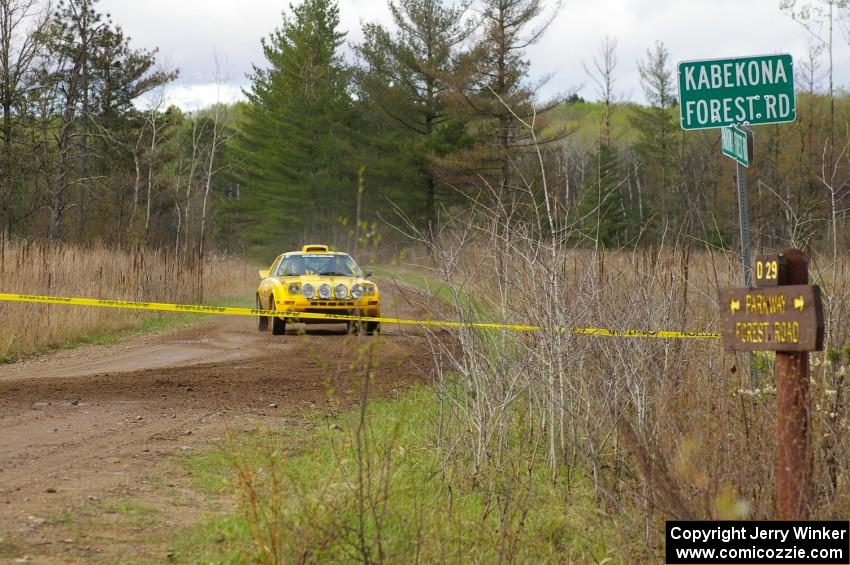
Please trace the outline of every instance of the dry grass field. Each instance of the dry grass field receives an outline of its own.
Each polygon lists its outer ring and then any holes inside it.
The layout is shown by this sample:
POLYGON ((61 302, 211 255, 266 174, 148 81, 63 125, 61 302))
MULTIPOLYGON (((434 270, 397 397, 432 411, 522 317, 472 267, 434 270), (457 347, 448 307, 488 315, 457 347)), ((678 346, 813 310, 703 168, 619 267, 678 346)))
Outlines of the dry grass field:
MULTIPOLYGON (((0 265, 0 288, 3 292, 112 299, 189 303, 238 296, 252 296, 257 274, 254 266, 239 259, 211 255, 200 265, 196 260, 176 261, 173 254, 161 250, 137 249, 129 252, 102 245, 88 246, 34 242, 6 245, 0 265)), ((30 304, 0 303, 0 358, 11 359, 37 351, 70 345, 80 341, 106 339, 115 332, 138 327, 142 321, 174 319, 163 315, 108 309, 30 304)))
MULTIPOLYGON (((736 355, 723 352, 719 339, 640 339, 593 337, 553 331, 525 334, 459 331, 460 349, 440 348, 441 393, 457 425, 442 428, 461 430, 444 440, 449 446, 459 442, 473 457, 474 468, 506 469, 506 462, 518 459, 548 468, 552 481, 564 481, 564 497, 570 498, 570 476, 588 476, 592 481, 597 502, 622 536, 618 554, 656 558, 662 548, 664 519, 767 519, 776 518, 776 412, 772 354, 736 355)), ((467 230, 467 239, 455 236, 435 247, 432 276, 452 288, 457 319, 494 319, 558 328, 590 327, 719 333, 718 289, 742 286, 738 255, 682 240, 663 247, 613 251, 589 250, 508 233, 493 238, 467 230)), ((850 287, 850 258, 812 253, 810 260, 811 282, 821 285, 825 298, 826 352, 811 354, 811 414, 816 493, 808 512, 819 519, 844 519, 850 512, 850 400, 846 391, 850 367, 850 287)))

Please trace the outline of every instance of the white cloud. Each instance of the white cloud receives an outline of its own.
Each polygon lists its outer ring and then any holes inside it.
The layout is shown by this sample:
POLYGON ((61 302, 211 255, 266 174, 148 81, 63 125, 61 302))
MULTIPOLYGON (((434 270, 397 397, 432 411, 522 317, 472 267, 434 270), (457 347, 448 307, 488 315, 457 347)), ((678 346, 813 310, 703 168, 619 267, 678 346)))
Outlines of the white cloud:
POLYGON ((166 92, 164 106, 174 105, 184 110, 192 111, 209 107, 219 102, 224 103, 231 103, 244 99, 242 89, 236 85, 209 83, 197 83, 189 85, 172 85, 166 92))
MULTIPOLYGON (((164 66, 180 69, 180 77, 168 90, 169 97, 184 110, 192 110, 198 102, 214 103, 216 99, 214 85, 216 81, 216 58, 219 63, 219 73, 229 86, 223 99, 237 99, 241 97, 240 89, 247 86, 250 81, 246 77, 255 65, 263 66, 265 62, 260 41, 282 24, 282 12, 290 3, 267 0, 115 0, 101 0, 99 6, 101 10, 110 14, 114 22, 123 28, 137 48, 159 48, 158 58, 164 66)), ((362 40, 361 23, 365 21, 386 21, 389 13, 386 0, 341 0, 339 4, 341 29, 347 32, 345 52, 350 53, 349 44, 362 40)))
MULTIPOLYGON (((582 62, 590 63, 606 34, 618 39, 617 89, 622 98, 643 100, 636 63, 656 40, 662 40, 670 51, 674 63, 682 60, 783 52, 789 52, 798 60, 806 51, 807 32, 779 9, 779 0, 564 0, 564 7, 540 42, 527 50, 534 78, 552 75, 540 93, 546 97, 570 91, 582 86, 581 95, 593 99, 596 94, 582 67, 582 62)), ((160 47, 160 60, 181 70, 181 77, 169 90, 169 96, 184 109, 215 101, 216 57, 226 86, 222 100, 238 98, 253 64, 262 66, 265 62, 259 40, 281 24, 281 12, 289 3, 268 0, 133 0, 101 0, 100 9, 111 13, 114 21, 125 29, 137 47, 160 47)), ((339 0, 341 24, 350 44, 362 40, 361 23, 365 21, 389 21, 386 0, 339 0)), ((835 65, 837 85, 847 85, 850 81, 850 47, 840 31, 836 37, 835 65)))
MULTIPOLYGON (((541 74, 549 72, 555 75, 544 92, 550 94, 584 84, 581 94, 587 98, 596 99, 594 87, 581 66, 582 61, 590 64, 602 39, 607 35, 618 39, 617 89, 623 97, 638 101, 644 100, 636 63, 658 39, 669 49, 673 64, 683 60, 727 57, 785 52, 790 53, 798 60, 805 56, 808 33, 779 9, 779 0, 566 0, 564 8, 548 32, 538 44, 529 49, 533 72, 541 74)), ((850 48, 844 39, 837 34, 835 56, 836 79, 839 84, 850 83, 850 48)))

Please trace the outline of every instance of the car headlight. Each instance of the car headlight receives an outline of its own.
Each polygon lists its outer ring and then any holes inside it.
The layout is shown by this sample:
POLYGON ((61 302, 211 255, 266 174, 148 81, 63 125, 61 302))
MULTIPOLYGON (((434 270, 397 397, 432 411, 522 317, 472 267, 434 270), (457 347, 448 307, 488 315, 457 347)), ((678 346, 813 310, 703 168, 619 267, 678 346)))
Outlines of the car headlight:
POLYGON ((352 298, 356 300, 362 297, 363 293, 363 289, 364 288, 359 285, 355 284, 350 290, 352 298))
POLYGON ((374 295, 375 293, 375 286, 373 285, 364 285, 363 288, 363 294, 369 296, 374 295))
POLYGON ((301 288, 300 284, 296 283, 293 283, 289 285, 288 290, 289 294, 295 295, 300 293, 301 292, 301 288))
POLYGON ((323 283, 318 289, 318 294, 321 299, 329 299, 332 293, 329 285, 323 283))
POLYGON ((348 290, 346 286, 342 284, 340 284, 335 287, 334 292, 336 298, 341 300, 347 298, 348 294, 348 290))
POLYGON ((315 290, 313 286, 309 284, 304 284, 301 290, 302 294, 305 298, 309 299, 313 298, 315 290))

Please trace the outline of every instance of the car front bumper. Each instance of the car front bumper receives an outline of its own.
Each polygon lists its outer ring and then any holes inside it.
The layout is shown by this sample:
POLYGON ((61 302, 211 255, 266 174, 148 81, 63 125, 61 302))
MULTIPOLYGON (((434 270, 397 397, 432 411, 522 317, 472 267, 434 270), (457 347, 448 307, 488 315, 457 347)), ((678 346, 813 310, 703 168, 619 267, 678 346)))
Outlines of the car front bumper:
MULTIPOLYGON (((297 313, 326 314, 335 314, 351 316, 376 317, 380 316, 380 299, 365 299, 356 301, 350 300, 332 300, 313 299, 309 300, 290 300, 276 301, 276 309, 297 315, 289 315, 284 317, 305 323, 334 323, 337 321, 312 318, 298 319, 297 313)), ((341 323, 346 320, 337 320, 341 323)))

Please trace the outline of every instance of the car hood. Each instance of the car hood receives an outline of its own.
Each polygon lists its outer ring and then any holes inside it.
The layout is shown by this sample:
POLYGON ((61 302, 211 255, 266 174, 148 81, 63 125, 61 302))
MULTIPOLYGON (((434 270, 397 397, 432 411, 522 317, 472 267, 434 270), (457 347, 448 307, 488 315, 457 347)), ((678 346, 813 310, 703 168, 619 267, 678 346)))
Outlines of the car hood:
POLYGON ((373 281, 354 276, 331 276, 309 275, 302 275, 298 276, 277 277, 283 283, 287 283, 298 282, 302 284, 310 284, 317 287, 323 284, 327 284, 333 288, 338 285, 342 284, 349 288, 355 284, 375 284, 373 281))

